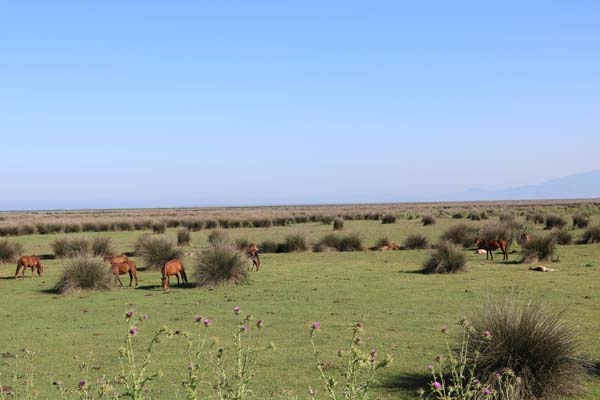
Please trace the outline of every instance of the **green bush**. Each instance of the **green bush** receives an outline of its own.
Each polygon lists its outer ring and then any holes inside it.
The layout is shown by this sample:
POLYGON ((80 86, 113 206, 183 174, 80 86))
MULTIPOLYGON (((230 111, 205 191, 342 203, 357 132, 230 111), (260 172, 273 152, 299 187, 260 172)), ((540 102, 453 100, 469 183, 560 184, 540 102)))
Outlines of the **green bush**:
POLYGON ((296 233, 298 234, 290 234, 285 237, 284 244, 286 252, 296 252, 307 251, 308 247, 306 236, 302 234, 296 233))
POLYGON ((509 244, 513 242, 519 231, 520 225, 513 222, 502 222, 490 223, 481 228, 479 232, 479 238, 490 240, 506 240, 509 244))
POLYGON ((63 229, 64 231, 64 233, 77 233, 82 231, 82 228, 81 224, 77 223, 69 223, 65 224, 63 229))
POLYGON ((259 247, 261 252, 264 253, 278 253, 281 245, 274 241, 270 240, 266 240, 261 243, 259 247))
POLYGON ((336 218, 333 222, 333 230, 336 231, 343 230, 344 228, 344 220, 340 218, 336 218))
POLYGON ((423 226, 434 225, 436 221, 435 217, 434 217, 431 215, 426 215, 422 217, 421 221, 423 225, 423 226))
POLYGON ((577 228, 581 228, 581 229, 585 228, 589 225, 590 221, 590 219, 589 215, 584 213, 580 213, 573 216, 573 226, 577 228))
POLYGON ((329 233, 324 236, 317 242, 313 248, 314 252, 321 252, 327 250, 338 250, 340 243, 340 238, 337 234, 329 233))
POLYGON ((460 245, 445 241, 443 241, 438 245, 436 250, 423 265, 422 270, 423 273, 455 273, 467 270, 466 257, 460 245))
POLYGON ((554 229, 551 234, 556 240, 557 245, 568 245, 572 243, 573 239, 572 235, 566 230, 564 229, 554 229))
POLYGON ((234 244, 227 242, 214 242, 209 245, 208 249, 201 252, 194 265, 194 270, 196 281, 198 286, 208 286, 210 287, 222 284, 239 284, 247 282, 249 275, 249 260, 246 255, 238 250, 234 244))
POLYGON ((213 229, 217 228, 218 224, 217 221, 210 219, 205 221, 204 222, 204 228, 207 229, 213 229))
POLYGON ((548 305, 531 303, 519 304, 511 295, 505 298, 488 300, 470 322, 474 330, 480 332, 488 331, 492 337, 487 338, 483 335, 474 335, 469 343, 469 352, 473 359, 478 352, 474 373, 485 384, 492 385, 497 374, 510 369, 519 379, 519 389, 524 399, 542 398, 549 400, 560 399, 581 393, 586 375, 587 363, 580 355, 579 339, 573 325, 563 320, 563 312, 555 311, 548 305))
POLYGON ((22 235, 30 235, 35 233, 36 231, 35 227, 32 225, 28 224, 24 224, 19 227, 19 234, 22 235))
POLYGON ((164 234, 166 231, 166 223, 162 221, 158 222, 156 222, 152 223, 152 229, 153 233, 158 234, 164 234))
POLYGON ((387 214, 381 218, 382 224, 391 224, 395 223, 397 218, 396 217, 395 215, 387 214))
POLYGON ((177 245, 180 246, 184 246, 189 245, 189 244, 191 240, 191 236, 190 231, 186 228, 182 228, 177 231, 177 245))
POLYGON ((136 255, 142 258, 147 268, 152 269, 160 269, 168 261, 175 259, 181 259, 183 255, 182 250, 178 248, 173 241, 161 236, 144 235, 144 236, 139 237, 135 244, 135 251, 136 255))
POLYGON ((545 229, 551 229, 556 228, 560 229, 564 228, 567 224, 567 222, 562 216, 554 214, 551 214, 546 216, 545 223, 545 229))
POLYGON ((527 263, 549 260, 554 254, 557 242, 556 237, 550 234, 545 236, 537 236, 531 237, 529 241, 523 246, 523 257, 521 261, 527 263))
POLYGON ((19 243, 10 241, 6 239, 0 239, 0 263, 16 262, 19 257, 23 252, 23 246, 19 243))
POLYGON ((212 231, 211 231, 209 235, 208 236, 208 240, 209 244, 217 242, 221 242, 230 241, 230 239, 228 233, 220 229, 216 229, 212 231))
POLYGON ((453 220, 454 219, 460 219, 464 218, 463 214, 461 212, 457 212, 452 215, 453 220))
POLYGON ((477 235, 477 231, 476 229, 465 224, 461 223, 453 226, 448 229, 441 237, 442 241, 450 242, 465 247, 469 247, 473 245, 475 241, 477 235))
POLYGON ((587 244, 600 243, 600 225, 593 225, 595 226, 591 226, 586 229, 583 235, 582 243, 587 244))
POLYGON ((114 223, 115 230, 124 231, 133 231, 134 229, 134 227, 132 223, 128 221, 120 221, 114 223))
POLYGON ((412 234, 408 235, 404 242, 404 248, 407 249, 425 249, 429 247, 429 243, 427 237, 421 234, 415 233, 417 234, 412 234))
POLYGON ((91 250, 91 242, 89 238, 80 237, 76 238, 72 238, 64 236, 56 238, 53 242, 51 242, 50 246, 56 258, 70 258, 89 255, 91 250))
POLYGON ((338 247, 338 251, 359 251, 364 250, 363 239, 361 235, 357 233, 350 233, 341 237, 338 247))
POLYGON ((112 244, 112 240, 110 237, 102 236, 94 236, 91 241, 91 252, 94 257, 102 257, 115 254, 115 251, 112 244))
POLYGON ((60 279, 53 289, 58 293, 63 294, 71 294, 84 291, 105 290, 111 289, 113 277, 111 269, 107 267, 105 262, 100 258, 91 258, 86 256, 84 257, 78 257, 67 260, 61 275, 60 279))

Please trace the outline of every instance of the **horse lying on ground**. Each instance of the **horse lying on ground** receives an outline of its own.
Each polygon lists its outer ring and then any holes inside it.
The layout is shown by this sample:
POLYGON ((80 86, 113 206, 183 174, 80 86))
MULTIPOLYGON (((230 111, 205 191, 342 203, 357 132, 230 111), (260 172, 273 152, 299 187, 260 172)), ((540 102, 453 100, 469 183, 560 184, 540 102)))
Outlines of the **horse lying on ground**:
POLYGON ((34 255, 30 256, 23 256, 18 259, 16 272, 15 275, 15 279, 18 279, 19 272, 21 271, 21 277, 23 280, 26 268, 31 268, 31 277, 34 278, 34 267, 37 271, 38 276, 42 276, 43 272, 43 266, 40 260, 37 256, 34 255))
POLYGON ((131 287, 133 279, 135 278, 135 286, 138 287, 138 277, 136 263, 130 260, 126 260, 119 263, 111 263, 112 267, 112 272, 115 277, 115 286, 117 286, 117 281, 122 288, 123 285, 120 279, 120 275, 124 275, 124 274, 128 273, 130 277, 129 287, 131 287))
POLYGON ((503 256, 503 260, 508 260, 508 250, 507 252, 508 246, 507 241, 502 239, 497 240, 481 239, 477 238, 475 242, 475 246, 476 246, 478 250, 482 249, 486 250, 486 260, 490 258, 493 260, 493 250, 501 249, 503 256))
POLYGON ((161 270, 162 278, 162 284, 163 290, 167 290, 170 286, 169 277, 173 275, 177 276, 177 281, 178 287, 180 284, 180 274, 183 283, 187 284, 188 282, 187 276, 184 269, 183 263, 178 259, 174 259, 165 263, 161 270))
POLYGON ((252 243, 245 250, 246 255, 251 259, 253 264, 251 268, 250 267, 250 272, 255 266, 258 273, 260 266, 259 247, 252 243))
POLYGON ((543 272, 555 272, 559 270, 551 268, 550 268, 543 266, 537 266, 535 267, 529 267, 529 270, 543 272))

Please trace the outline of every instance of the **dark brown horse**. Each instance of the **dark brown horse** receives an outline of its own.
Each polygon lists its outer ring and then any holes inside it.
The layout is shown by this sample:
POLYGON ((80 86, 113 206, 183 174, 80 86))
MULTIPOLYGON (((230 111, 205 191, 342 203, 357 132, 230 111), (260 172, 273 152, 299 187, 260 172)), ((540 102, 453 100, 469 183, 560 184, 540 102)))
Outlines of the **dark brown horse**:
POLYGON ((16 271, 15 275, 15 279, 18 279, 19 272, 21 271, 21 277, 23 280, 26 268, 31 268, 31 277, 34 278, 34 269, 36 269, 38 276, 42 276, 43 272, 43 266, 40 260, 37 256, 34 255, 30 256, 23 256, 18 259, 16 271))
POLYGON ((256 270, 258 273, 260 266, 259 248, 253 243, 252 242, 245 250, 246 255, 251 259, 253 264, 250 270, 252 271, 252 268, 256 267, 256 270))
POLYGON ((493 260, 493 250, 501 249, 503 256, 503 261, 508 259, 508 244, 506 240, 500 239, 496 240, 482 239, 477 238, 475 242, 477 249, 482 249, 486 250, 486 260, 490 258, 493 260))
POLYGON ((165 263, 161 271, 162 275, 162 284, 163 290, 167 290, 170 284, 169 279, 170 276, 174 275, 177 277, 177 281, 178 287, 180 284, 180 276, 181 274, 181 279, 186 285, 188 282, 187 275, 186 275, 183 264, 179 259, 174 259, 165 263))
POLYGON ((112 272, 115 277, 115 286, 117 286, 117 281, 122 288, 123 285, 120 279, 120 275, 123 275, 128 273, 130 277, 130 281, 129 285, 131 288, 133 279, 135 278, 135 286, 138 287, 138 277, 136 263, 130 260, 128 260, 118 263, 112 263, 112 272))

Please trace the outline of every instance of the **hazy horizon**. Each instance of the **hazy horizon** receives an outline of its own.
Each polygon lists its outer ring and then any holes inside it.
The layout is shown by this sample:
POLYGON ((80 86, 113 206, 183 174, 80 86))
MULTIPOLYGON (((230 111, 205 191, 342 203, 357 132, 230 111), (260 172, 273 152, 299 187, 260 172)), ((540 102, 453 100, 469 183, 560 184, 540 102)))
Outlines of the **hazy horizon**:
POLYGON ((183 2, 137 6, 114 1, 92 4, 64 1, 51 3, 26 1, 6 5, 0 13, 0 50, 4 56, 0 64, 0 136, 2 140, 0 210, 131 208, 399 202, 435 199, 479 187, 492 191, 542 183, 556 178, 600 170, 600 122, 597 116, 600 99, 600 2, 554 3, 541 2, 489 4, 467 2, 415 4, 346 2, 287 4, 272 2, 191 4, 183 2))

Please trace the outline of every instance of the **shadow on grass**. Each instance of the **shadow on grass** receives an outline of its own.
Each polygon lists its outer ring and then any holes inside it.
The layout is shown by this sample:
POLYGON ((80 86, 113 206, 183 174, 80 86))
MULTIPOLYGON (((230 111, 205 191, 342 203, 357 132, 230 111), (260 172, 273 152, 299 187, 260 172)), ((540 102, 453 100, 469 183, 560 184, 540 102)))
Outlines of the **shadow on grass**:
POLYGON ((42 254, 37 257, 41 260, 52 260, 56 259, 56 258, 54 254, 42 254))
MULTIPOLYGON (((136 289, 141 290, 145 290, 149 291, 160 290, 162 291, 162 286, 161 284, 157 284, 155 285, 143 285, 136 287, 136 289)), ((176 289, 187 289, 196 288, 196 285, 192 283, 186 283, 188 284, 183 284, 179 285, 175 284, 174 285, 170 285, 170 289, 167 290, 167 293, 169 290, 176 289)))
POLYGON ((416 393, 420 389, 427 389, 431 380, 429 376, 421 374, 401 374, 397 375, 391 376, 381 381, 378 386, 393 391, 400 391, 406 393, 416 393))
POLYGON ((597 362, 592 362, 590 367, 589 370, 590 375, 600 378, 600 361, 595 361, 597 362))

